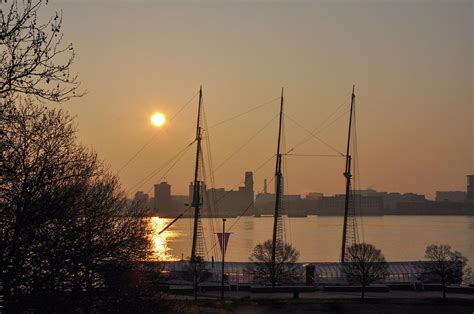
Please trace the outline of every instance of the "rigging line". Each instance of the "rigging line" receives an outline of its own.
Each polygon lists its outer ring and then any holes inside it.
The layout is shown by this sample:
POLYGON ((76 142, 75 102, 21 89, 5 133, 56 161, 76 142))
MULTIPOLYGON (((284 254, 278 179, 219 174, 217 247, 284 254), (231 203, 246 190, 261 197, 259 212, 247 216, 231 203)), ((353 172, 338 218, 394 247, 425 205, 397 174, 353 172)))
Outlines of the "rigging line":
POLYGON ((288 156, 306 157, 331 157, 344 158, 345 156, 338 155, 332 154, 334 155, 328 154, 298 154, 286 153, 288 154, 283 154, 281 155, 288 156))
MULTIPOLYGON (((236 220, 230 227, 227 232, 230 232, 232 228, 240 219, 251 207, 255 202, 255 200, 252 200, 252 201, 236 220)), ((272 155, 271 157, 266 160, 260 165, 255 169, 253 171, 254 173, 258 173, 267 163, 273 159, 276 155, 272 155)), ((216 201, 216 204, 229 195, 232 190, 239 185, 243 183, 242 182, 241 180, 239 183, 234 186, 231 190, 226 192, 220 199, 216 201)), ((212 249, 217 245, 217 241, 216 241, 211 249, 212 249)), ((272 178, 269 183, 270 184, 271 184, 274 178, 272 178)), ((262 189, 260 193, 264 191, 262 189)))
MULTIPOLYGON (((242 212, 230 226, 230 227, 225 231, 230 232, 232 229, 245 214, 252 206, 253 204, 254 206, 255 201, 253 200, 242 212)), ((274 177, 267 183, 270 184, 274 181, 274 177)), ((261 189, 257 195, 262 193, 265 190, 261 189)), ((217 246, 217 240, 216 243, 215 242, 214 246, 217 246)), ((273 159, 273 156, 272 157, 273 159)))
POLYGON ((320 133, 324 130, 328 128, 333 124, 343 117, 348 113, 350 112, 350 109, 347 109, 347 110, 343 112, 333 120, 322 128, 318 129, 316 133, 320 133))
MULTIPOLYGON (((281 204, 282 208, 280 208, 280 214, 282 226, 282 239, 286 244, 287 240, 287 236, 288 224, 289 222, 287 218, 289 213, 289 203, 285 201, 285 191, 289 191, 287 189, 288 180, 287 173, 288 175, 287 168, 287 162, 286 158, 281 157, 280 161, 282 164, 282 171, 283 181, 281 195, 281 204), (286 212, 287 210, 287 214, 285 217, 282 213, 284 210, 285 206, 287 207, 286 212)), ((286 145, 286 122, 284 118, 282 121, 282 141, 281 145, 282 151, 286 151, 287 146, 286 145)), ((291 235, 291 230, 290 233, 291 235)))
POLYGON ((326 126, 324 126, 330 119, 331 118, 343 107, 347 105, 347 101, 351 100, 351 95, 350 95, 328 116, 326 118, 319 126, 314 128, 313 131, 314 132, 318 131, 318 133, 319 133, 321 129, 326 128, 326 126))
MULTIPOLYGON (((317 134, 321 132, 322 132, 323 129, 325 129, 331 125, 341 117, 336 118, 334 121, 333 121, 327 125, 325 125, 330 119, 333 116, 339 111, 339 109, 346 105, 348 100, 351 100, 352 95, 351 95, 347 97, 346 98, 330 115, 325 118, 321 124, 313 129, 312 133, 316 133, 317 134)), ((307 141, 310 137, 310 136, 303 140, 303 143, 307 141)), ((297 144, 295 147, 295 149, 297 145, 298 146, 301 144, 297 144)), ((347 113, 349 111, 348 109, 347 113)), ((345 114, 341 115, 342 116, 345 114)))
MULTIPOLYGON (((186 150, 176 159, 173 163, 165 172, 160 178, 158 181, 164 180, 162 179, 166 177, 166 176, 174 167, 182 158, 189 149, 190 147, 189 145, 186 150)), ((150 193, 153 188, 152 186, 147 192, 148 193, 150 193)))
MULTIPOLYGON (((287 198, 287 216, 285 219, 287 222, 289 234, 289 242, 292 243, 292 231, 291 220, 289 216, 290 215, 291 207, 291 202, 290 198, 287 198)), ((290 172, 288 168, 288 163, 286 158, 284 158, 283 160, 284 170, 283 168, 284 176, 285 179, 284 182, 285 189, 284 187, 284 192, 289 190, 288 185, 289 187, 289 177, 288 173, 290 172)), ((286 231, 284 234, 286 239, 286 231)), ((283 193, 283 198, 285 194, 286 193, 283 193)), ((285 238, 285 242, 287 242, 286 240, 285 238)))
POLYGON ((176 217, 173 221, 169 223, 163 228, 158 232, 158 235, 160 235, 168 229, 178 220, 184 216, 191 207, 192 209, 192 207, 188 205, 185 210, 178 215, 176 217))
MULTIPOLYGON (((356 116, 356 112, 354 109, 353 116, 353 120, 354 124, 353 125, 354 131, 353 152, 355 156, 355 164, 357 188, 360 189, 361 186, 360 181, 360 168, 359 163, 358 144, 357 131, 356 116)), ((362 242, 364 242, 365 236, 364 225, 364 221, 362 209, 362 206, 359 206, 360 226, 361 232, 362 242)))
MULTIPOLYGON (((210 240, 211 246, 212 244, 211 250, 212 256, 219 256, 218 253, 217 248, 213 245, 216 240, 213 235, 216 233, 216 228, 214 224, 214 217, 215 217, 214 213, 216 208, 212 206, 209 195, 209 191, 206 187, 205 196, 207 200, 207 209, 211 218, 212 219, 208 220, 208 225, 211 232, 210 240)), ((206 132, 206 144, 208 163, 211 170, 209 174, 209 178, 211 185, 212 190, 210 194, 214 194, 214 178, 212 174, 212 162, 210 142, 210 138, 209 131, 205 130, 206 132)), ((206 168, 203 160, 201 165, 202 169, 202 173, 204 181, 206 181, 207 176, 206 172, 206 168)), ((204 125, 207 130, 207 119, 203 105, 203 117, 204 125)), ((206 256, 210 252, 205 248, 206 252, 206 256)), ((201 156, 203 155, 201 152, 201 156)))
MULTIPOLYGON (((207 153, 208 163, 210 171, 209 172, 209 177, 211 185, 212 190, 211 191, 211 197, 215 195, 215 181, 214 174, 212 170, 213 168, 213 164, 210 139, 210 134, 208 126, 207 117, 205 109, 205 106, 202 107, 203 113, 203 120, 205 128, 204 130, 206 133, 206 139, 205 141, 207 153)), ((210 200, 207 188, 205 194, 208 201, 209 208, 209 212, 211 216, 210 224, 212 235, 216 233, 215 232, 216 228, 214 224, 214 217, 215 217, 214 213, 218 212, 218 206, 212 207, 210 200)), ((205 171, 204 160, 202 164, 202 169, 204 180, 206 180, 206 173, 205 171)), ((217 248, 213 251, 213 255, 217 257, 218 255, 217 248)), ((211 236, 211 244, 218 240, 211 236)))
MULTIPOLYGON (((240 219, 240 218, 244 216, 246 212, 250 209, 253 204, 254 206, 255 201, 252 201, 245 209, 237 218, 228 229, 229 231, 229 233, 232 229, 237 223, 240 219)), ((274 179, 274 177, 273 177, 269 180, 268 184, 271 185, 273 183, 274 179)), ((257 195, 262 193, 265 190, 261 189, 257 195)))
POLYGON ((186 152, 196 140, 195 140, 190 143, 182 150, 180 151, 161 165, 161 166, 155 169, 134 185, 129 189, 130 192, 138 187, 140 187, 145 183, 155 176, 160 172, 169 164, 176 158, 177 158, 182 154, 186 152))
MULTIPOLYGON (((209 177, 212 189, 210 194, 211 198, 209 195, 208 189, 206 189, 205 194, 208 203, 209 209, 208 208, 211 218, 209 222, 211 233, 211 241, 212 248, 211 248, 213 256, 219 257, 219 252, 216 246, 217 239, 213 236, 216 232, 216 228, 214 218, 218 213, 218 206, 213 206, 212 202, 211 200, 215 199, 215 181, 213 169, 213 163, 211 147, 210 136, 205 106, 202 107, 203 117, 204 127, 205 127, 204 131, 206 135, 206 139, 205 142, 206 146, 209 169, 209 177)), ((202 166, 202 172, 205 181, 206 179, 206 174, 205 167, 203 159, 202 166)), ((206 254, 210 253, 206 249, 206 254)))
MULTIPOLYGON (((311 133, 317 134, 321 133, 321 132, 329 127, 333 124, 340 119, 345 116, 345 114, 349 112, 351 110, 346 110, 335 119, 325 126, 323 127, 325 128, 316 128, 314 132, 311 133)), ((309 140, 311 139, 312 135, 313 134, 311 134, 307 136, 302 140, 292 147, 288 152, 290 152, 294 150, 298 147, 304 144, 309 140)))
POLYGON ((244 115, 256 110, 269 104, 275 101, 280 99, 280 97, 277 97, 273 99, 261 104, 254 107, 246 111, 229 118, 226 119, 215 124, 211 126, 210 127, 210 128, 214 128, 220 125, 238 118, 244 115))
MULTIPOLYGON (((215 204, 217 204, 223 200, 225 198, 237 187, 244 182, 242 181, 241 181, 235 185, 228 191, 217 200, 216 199, 215 204)), ((260 166, 253 170, 253 173, 257 173, 269 162, 276 156, 274 155, 272 155, 272 156, 263 162, 260 166)))
POLYGON ((225 164, 236 155, 246 146, 262 132, 277 118, 279 114, 276 114, 272 119, 267 122, 264 126, 251 136, 244 142, 244 144, 239 147, 233 152, 223 161, 215 168, 214 167, 214 172, 216 172, 225 164))
MULTIPOLYGON (((212 256, 217 256, 216 250, 213 249, 214 247, 213 242, 214 244, 215 239, 213 235, 215 234, 214 219, 213 209, 211 205, 209 203, 209 195, 207 187, 205 188, 204 195, 207 200, 208 206, 205 207, 209 214, 210 218, 208 221, 208 226, 211 230, 210 229, 212 236, 210 237, 210 241, 212 246, 210 250, 207 250, 207 249, 204 230, 202 235, 204 244, 204 249, 206 253, 207 258, 209 258, 209 252, 212 250, 212 256)), ((205 169, 205 163, 203 162, 201 163, 202 173, 202 178, 205 183, 206 181, 206 177, 207 177, 205 169)), ((202 147, 201 150, 201 156, 203 156, 202 153, 202 147)))
MULTIPOLYGON (((158 129, 143 146, 137 150, 135 154, 130 157, 119 169, 116 174, 117 175, 121 173, 134 159, 136 159, 141 152, 159 135, 158 129)), ((200 92, 198 92, 193 96, 170 118, 169 122, 173 121, 191 102, 198 94, 200 92)))
POLYGON ((169 164, 175 159, 179 157, 180 155, 185 153, 196 141, 197 140, 194 140, 176 154, 161 165, 157 168, 152 171, 142 179, 127 190, 130 192, 140 187, 145 183, 155 176, 161 171, 169 164))
MULTIPOLYGON (((302 129, 307 132, 314 138, 325 145, 332 150, 337 153, 341 155, 341 156, 345 156, 344 154, 326 142, 304 127, 291 117, 289 115, 285 114, 286 117, 290 119, 293 123, 302 129)), ((291 150, 287 152, 290 152, 294 149, 291 150)))

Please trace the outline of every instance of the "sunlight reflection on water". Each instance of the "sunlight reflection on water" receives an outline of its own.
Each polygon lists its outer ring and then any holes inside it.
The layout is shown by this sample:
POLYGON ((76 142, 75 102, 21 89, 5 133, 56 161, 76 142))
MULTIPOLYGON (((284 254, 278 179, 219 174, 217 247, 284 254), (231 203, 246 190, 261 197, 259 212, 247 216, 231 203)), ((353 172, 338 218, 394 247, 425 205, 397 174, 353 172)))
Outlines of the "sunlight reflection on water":
POLYGON ((155 260, 168 261, 177 260, 170 253, 170 249, 168 246, 169 239, 173 237, 173 231, 169 229, 160 234, 159 233, 171 220, 158 217, 151 217, 149 221, 150 232, 150 236, 152 245, 152 252, 149 260, 155 260))

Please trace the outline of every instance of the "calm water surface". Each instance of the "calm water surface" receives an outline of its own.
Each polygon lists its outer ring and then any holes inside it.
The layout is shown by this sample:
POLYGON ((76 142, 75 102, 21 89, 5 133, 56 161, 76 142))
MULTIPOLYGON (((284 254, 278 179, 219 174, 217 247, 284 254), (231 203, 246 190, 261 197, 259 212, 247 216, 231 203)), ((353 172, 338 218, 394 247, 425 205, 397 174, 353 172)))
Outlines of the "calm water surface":
MULTIPOLYGON (((413 260, 423 259, 425 247, 430 244, 449 244, 455 249, 462 252, 469 260, 470 265, 474 265, 474 216, 381 216, 379 217, 365 217, 359 222, 359 235, 361 239, 380 248, 388 261, 413 260)), ((337 261, 339 257, 342 228, 342 217, 332 217, 310 216, 305 218, 284 218, 286 240, 294 245, 301 252, 300 261, 305 262, 316 262, 337 261)), ((227 219, 226 230, 232 232, 225 260, 232 261, 247 261, 252 249, 255 245, 271 238, 273 217, 242 217, 227 219)), ((159 236, 158 232, 172 220, 155 217, 150 219, 151 233, 153 244, 153 254, 150 258, 170 260, 175 260, 190 257, 193 219, 187 218, 181 219, 159 236)), ((205 244, 209 261, 213 255, 215 259, 220 259, 215 243, 215 232, 222 232, 222 219, 202 218, 205 237, 205 244)))

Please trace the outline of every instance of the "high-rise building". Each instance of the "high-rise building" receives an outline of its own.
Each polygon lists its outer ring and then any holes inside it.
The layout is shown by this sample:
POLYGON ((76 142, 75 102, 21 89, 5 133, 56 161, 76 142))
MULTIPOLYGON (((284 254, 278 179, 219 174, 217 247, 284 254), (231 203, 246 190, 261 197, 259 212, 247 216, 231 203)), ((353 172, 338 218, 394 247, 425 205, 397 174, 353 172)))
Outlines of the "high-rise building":
POLYGON ((155 204, 154 209, 159 213, 163 211, 169 211, 172 209, 173 203, 172 205, 171 190, 171 185, 170 185, 166 182, 162 182, 158 184, 155 184, 154 189, 154 198, 155 204))
POLYGON ((474 175, 468 175, 467 178, 467 192, 466 201, 474 203, 474 175))
POLYGON ((246 197, 245 196, 247 204, 252 204, 254 200, 254 187, 253 174, 251 171, 247 171, 246 173, 245 171, 245 180, 244 184, 246 197))

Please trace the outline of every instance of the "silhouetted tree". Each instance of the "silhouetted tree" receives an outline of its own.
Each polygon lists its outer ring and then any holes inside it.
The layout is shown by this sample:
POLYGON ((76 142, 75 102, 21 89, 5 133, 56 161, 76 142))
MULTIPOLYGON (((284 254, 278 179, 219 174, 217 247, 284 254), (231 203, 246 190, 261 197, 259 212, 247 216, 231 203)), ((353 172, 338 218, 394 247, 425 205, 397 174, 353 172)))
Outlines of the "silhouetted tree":
POLYGON ((268 240, 263 243, 256 245, 249 258, 252 263, 248 270, 252 273, 255 281, 266 284, 271 283, 273 278, 275 278, 276 284, 291 284, 301 278, 301 272, 295 263, 298 261, 300 253, 290 243, 282 243, 276 246, 275 276, 273 276, 272 257, 272 240, 268 240))
POLYGON ((360 284, 362 289, 361 294, 362 301, 364 300, 366 287, 372 283, 381 281, 387 276, 388 267, 384 256, 379 249, 377 249, 373 244, 361 243, 359 244, 354 244, 347 249, 347 256, 346 260, 342 265, 342 269, 349 283, 355 283, 360 284))
POLYGON ((41 100, 61 102, 83 94, 77 91, 80 84, 76 75, 69 72, 74 59, 74 52, 72 44, 62 45, 63 34, 61 30, 62 24, 62 13, 56 13, 55 16, 43 22, 37 19, 42 7, 47 4, 48 0, 10 0, 0 4, 0 99, 5 99, 14 95, 29 95, 41 100))
POLYGON ((464 277, 471 275, 471 270, 467 265, 467 258, 461 253, 457 251, 453 251, 449 245, 435 245, 433 244, 426 247, 425 254, 425 258, 429 260, 430 262, 424 264, 423 269, 425 273, 423 274, 431 280, 435 280, 441 283, 443 287, 443 298, 446 299, 446 291, 447 285, 462 282, 464 277))
POLYGON ((15 298, 39 292, 51 295, 72 291, 88 294, 103 286, 101 271, 106 265, 117 265, 143 259, 148 248, 146 222, 138 217, 140 213, 134 212, 125 213, 126 201, 116 178, 109 174, 93 152, 76 143, 75 130, 70 117, 61 110, 50 110, 29 102, 18 106, 7 119, 1 119, 2 141, 0 165, 0 277, 7 302, 13 302, 15 298))
POLYGON ((31 277, 38 273, 33 262, 38 260, 34 257, 39 238, 49 233, 49 225, 64 213, 64 209, 74 204, 76 200, 73 196, 82 193, 97 161, 83 148, 74 144, 74 130, 70 118, 59 111, 50 111, 28 102, 12 111, 7 119, 0 119, 0 125, 2 140, 0 170, 0 258, 1 280, 4 286, 4 292, 7 297, 11 294, 20 294, 16 289, 28 290, 31 286, 31 277))

